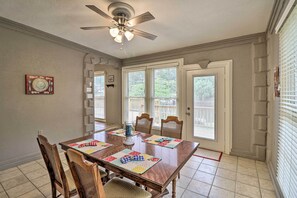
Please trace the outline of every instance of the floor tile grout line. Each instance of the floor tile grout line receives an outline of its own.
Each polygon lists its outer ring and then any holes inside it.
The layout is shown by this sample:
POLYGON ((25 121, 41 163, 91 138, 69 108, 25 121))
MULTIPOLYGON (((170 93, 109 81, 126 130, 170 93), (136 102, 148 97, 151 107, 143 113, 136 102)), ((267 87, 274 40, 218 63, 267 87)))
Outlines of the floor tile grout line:
POLYGON ((7 195, 8 198, 9 196, 5 189, 4 188, 4 187, 0 181, 1 188, 2 187, 3 188, 3 192, 7 195))
MULTIPOLYGON (((188 187, 192 180, 198 181, 199 180, 196 180, 193 178, 194 176, 197 172, 198 170, 199 172, 199 167, 201 166, 202 162, 203 161, 201 161, 197 169, 196 170, 196 171, 192 177, 191 176, 191 180, 187 186, 186 190, 188 190, 194 193, 205 197, 205 196, 199 193, 193 191, 189 189, 188 188, 188 187)), ((198 182, 200 182, 210 185, 210 184, 200 181, 198 182)), ((207 195, 206 197, 208 197, 207 195)))
POLYGON ((211 186, 210 190, 209 190, 207 198, 208 197, 210 196, 210 193, 212 189, 216 175, 218 169, 218 165, 216 168, 216 169, 213 180, 211 186))
POLYGON ((257 168, 257 165, 256 167, 256 171, 258 179, 259 186, 260 196, 262 198, 263 196, 262 197, 261 185, 259 176, 257 168))
MULTIPOLYGON (((24 184, 25 183, 19 184, 16 186, 12 187, 8 189, 5 189, 3 185, 3 183, 8 182, 10 180, 15 179, 15 178, 23 175, 24 176, 28 179, 29 182, 29 180, 20 169, 16 166, 16 168, 19 172, 20 170, 21 175, 17 175, 13 177, 8 179, 1 182, 0 181, 1 187, 2 185, 4 190, 8 195, 7 191, 9 191, 11 189, 24 184)), ((27 182, 28 181, 24 182, 27 183, 27 182)))
MULTIPOLYGON (((241 181, 237 181, 237 173, 236 175, 236 187, 238 182, 239 183, 250 186, 254 187, 256 186, 254 186, 240 182, 241 181)), ((258 188, 260 192, 260 197, 262 197, 260 185, 260 183, 259 183, 259 187, 258 188)), ((256 169, 257 176, 258 182, 260 181, 259 180, 257 168, 256 169)), ((242 174, 248 176, 254 177, 253 176, 241 173, 239 174, 242 174)), ((242 195, 249 197, 251 197, 240 193, 236 193, 242 195)), ((238 173, 240 172, 236 172, 238 173)))
MULTIPOLYGON (((213 175, 214 177, 214 179, 213 178, 212 184, 211 184, 201 181, 194 179, 194 177, 192 177, 190 182, 189 183, 193 180, 198 181, 202 183, 210 185, 211 187, 208 193, 207 197, 209 197, 211 190, 214 185, 213 182, 214 184, 214 180, 216 176, 217 176, 216 174, 219 167, 217 165, 215 174, 207 173, 208 174, 213 175)), ((217 188, 228 191, 234 193, 234 197, 236 193, 236 191, 235 193, 236 188, 233 192, 229 190, 216 186, 215 187, 217 188)), ((204 196, 204 195, 201 194, 193 191, 191 190, 186 188, 186 190, 188 190, 197 194, 204 196)), ((199 168, 202 163, 203 162, 201 162, 194 175, 199 171, 200 171, 199 168)), ((206 173, 206 172, 201 171, 201 172, 206 173)), ((205 164, 208 165, 210 164, 205 164)), ((219 175, 218 177, 220 177, 219 175)), ((226 179, 225 177, 224 179, 226 179)), ((228 180, 230 180, 229 178, 228 180)), ((233 181, 232 179, 231 181, 233 181)), ((236 185, 236 182, 235 183, 236 185)))
MULTIPOLYGON (((46 197, 39 189, 27 176, 25 173, 23 173, 23 171, 20 169, 19 168, 20 167, 16 167, 19 169, 23 174, 35 188, 45 197, 46 197)), ((21 195, 27 194, 25 193, 21 195)), ((40 177, 42 177, 41 175, 40 177)), ((37 179, 36 177, 35 179, 37 179)), ((47 185, 46 183, 45 185, 47 185)))
POLYGON ((235 178, 235 183, 234 196, 235 197, 237 193, 237 181, 238 167, 238 156, 236 159, 236 165, 237 163, 236 167, 235 178))
MULTIPOLYGON (((181 198, 187 189, 189 185, 193 179, 193 178, 194 177, 190 178, 190 182, 186 185, 184 192, 181 194, 181 198)), ((198 170, 198 169, 200 166, 202 162, 203 161, 199 162, 199 166, 197 168, 195 174, 194 172, 194 176, 198 170)), ((185 177, 186 177, 186 176, 185 175, 185 177)))

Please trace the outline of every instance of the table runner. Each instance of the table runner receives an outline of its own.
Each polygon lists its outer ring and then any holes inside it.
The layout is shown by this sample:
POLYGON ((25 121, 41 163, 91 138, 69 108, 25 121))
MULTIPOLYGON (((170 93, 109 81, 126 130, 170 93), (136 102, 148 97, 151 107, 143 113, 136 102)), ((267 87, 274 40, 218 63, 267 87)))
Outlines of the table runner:
MULTIPOLYGON (((126 137, 125 134, 125 130, 123 129, 120 129, 116 130, 107 132, 108 134, 122 137, 126 137)), ((132 135, 136 135, 140 133, 137 131, 132 131, 132 135)))
POLYGON ((157 145, 164 147, 171 148, 175 148, 178 144, 182 142, 184 140, 168 137, 156 135, 154 135, 150 137, 145 139, 144 142, 152 144, 157 145))
POLYGON ((113 145, 108 143, 107 143, 92 139, 88 139, 86 140, 74 143, 67 145, 75 149, 85 153, 90 154, 101 150, 109 147, 113 145), (90 146, 94 144, 96 146, 90 146))
POLYGON ((112 155, 103 159, 103 160, 120 167, 128 170, 135 173, 142 174, 144 173, 161 160, 161 158, 157 158, 153 156, 135 151, 129 149, 125 149, 112 155), (127 155, 134 156, 142 156, 144 157, 144 161, 130 161, 126 163, 125 164, 121 162, 121 158, 127 156, 127 155))

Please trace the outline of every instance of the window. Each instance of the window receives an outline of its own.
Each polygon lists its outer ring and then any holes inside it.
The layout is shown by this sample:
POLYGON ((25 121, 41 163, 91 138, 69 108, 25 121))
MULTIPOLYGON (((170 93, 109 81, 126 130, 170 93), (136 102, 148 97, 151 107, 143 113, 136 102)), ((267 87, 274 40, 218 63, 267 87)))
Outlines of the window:
POLYGON ((127 98, 126 98, 128 110, 127 121, 132 121, 139 115, 143 112, 145 111, 145 71, 132 71, 134 72, 129 72, 127 78, 127 98))
POLYGON ((165 119, 169 115, 178 115, 179 110, 178 101, 178 66, 182 64, 180 60, 165 62, 158 64, 151 64, 139 66, 127 67, 123 68, 123 121, 135 121, 136 117, 137 116, 144 112, 148 113, 154 118, 153 127, 160 127, 161 123, 161 119, 165 119))
POLYGON ((169 115, 176 115, 177 113, 177 84, 176 71, 176 67, 171 67, 169 68, 153 69, 153 86, 152 109, 152 116, 154 119, 154 125, 157 126, 161 126, 161 119, 165 119, 169 115))
POLYGON ((95 101, 94 99, 95 111, 95 119, 105 120, 105 78, 104 73, 100 72, 101 73, 95 73, 94 80, 94 93, 95 101))
POLYGON ((297 122, 297 8, 296 6, 285 23, 280 33, 280 82, 281 87, 280 100, 279 127, 278 148, 277 171, 277 179, 284 197, 297 197, 297 122))

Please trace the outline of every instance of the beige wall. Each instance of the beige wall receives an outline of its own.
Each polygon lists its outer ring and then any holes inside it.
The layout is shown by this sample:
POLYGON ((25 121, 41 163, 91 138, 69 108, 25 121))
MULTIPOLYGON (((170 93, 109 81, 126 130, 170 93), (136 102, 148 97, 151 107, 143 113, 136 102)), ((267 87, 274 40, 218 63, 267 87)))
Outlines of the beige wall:
MULTIPOLYGON (((263 66, 256 63, 257 58, 266 57, 266 43, 264 34, 255 35, 217 42, 164 52, 123 60, 123 66, 128 66, 148 62, 153 62, 180 58, 184 58, 184 65, 199 63, 199 61, 207 59, 211 61, 233 60, 233 118, 232 116, 233 128, 232 153, 238 155, 256 159, 265 160, 265 146, 266 142, 265 137, 265 130, 261 136, 262 145, 257 145, 257 141, 256 137, 258 138, 254 125, 255 116, 257 111, 257 107, 255 100, 254 88, 257 84, 257 81, 262 81, 266 86, 266 74, 263 75, 263 79, 260 71, 256 71, 263 66), (262 149, 260 153, 259 152, 258 147, 262 149)), ((262 106, 265 115, 266 106, 265 101, 262 106)), ((266 62, 262 60, 264 68, 266 68, 266 62)))
MULTIPOLYGON (((36 158, 40 152, 36 140, 38 130, 43 130, 45 134, 52 143, 57 143, 61 141, 83 135, 83 62, 86 51, 77 49, 77 46, 66 47, 68 42, 56 44, 57 42, 46 39, 42 39, 39 34, 23 33, 23 27, 21 31, 17 31, 15 27, 7 28, 7 24, 0 24, 0 129, 0 170, 36 158), (54 95, 25 95, 25 74, 42 75, 53 76, 55 81, 55 91, 54 95)), ((47 35, 44 37, 51 37, 47 35)))

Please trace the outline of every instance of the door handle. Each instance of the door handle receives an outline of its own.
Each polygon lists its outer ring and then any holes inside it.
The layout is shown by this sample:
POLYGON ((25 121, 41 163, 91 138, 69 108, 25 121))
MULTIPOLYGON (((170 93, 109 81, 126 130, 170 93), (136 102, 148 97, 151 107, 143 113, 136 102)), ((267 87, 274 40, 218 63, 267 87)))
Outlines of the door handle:
POLYGON ((190 116, 190 112, 186 112, 186 115, 190 116))

